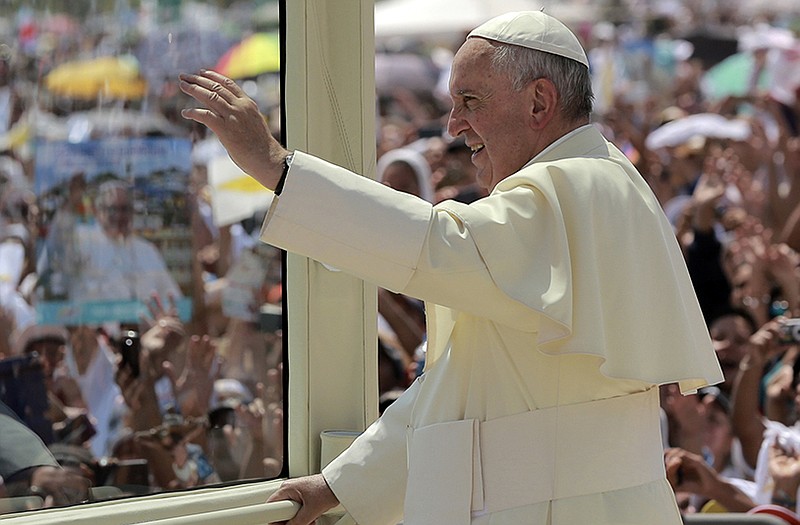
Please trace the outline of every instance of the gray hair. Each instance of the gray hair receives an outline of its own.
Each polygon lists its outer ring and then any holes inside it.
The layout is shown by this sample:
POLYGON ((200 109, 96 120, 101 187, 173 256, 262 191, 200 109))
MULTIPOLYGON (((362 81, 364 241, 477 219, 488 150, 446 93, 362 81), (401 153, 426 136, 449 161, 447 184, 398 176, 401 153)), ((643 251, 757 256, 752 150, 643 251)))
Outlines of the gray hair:
POLYGON ((511 78, 514 90, 520 90, 537 78, 546 78, 552 81, 556 88, 560 98, 559 105, 561 110, 568 119, 579 120, 589 118, 593 109, 593 95, 589 71, 586 66, 572 59, 549 53, 514 45, 500 44, 494 46, 492 65, 496 70, 507 73, 511 78))

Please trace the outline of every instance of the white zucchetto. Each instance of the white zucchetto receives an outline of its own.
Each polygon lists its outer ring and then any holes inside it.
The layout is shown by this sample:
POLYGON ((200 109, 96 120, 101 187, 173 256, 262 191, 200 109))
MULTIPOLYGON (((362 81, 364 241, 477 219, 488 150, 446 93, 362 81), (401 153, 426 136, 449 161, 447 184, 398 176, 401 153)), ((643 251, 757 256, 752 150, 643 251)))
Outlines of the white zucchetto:
POLYGON ((574 33, 561 22, 553 17, 541 11, 526 11, 522 12, 509 12, 491 19, 470 32, 467 38, 478 37, 537 50, 565 57, 576 61, 588 67, 588 60, 585 51, 574 33))

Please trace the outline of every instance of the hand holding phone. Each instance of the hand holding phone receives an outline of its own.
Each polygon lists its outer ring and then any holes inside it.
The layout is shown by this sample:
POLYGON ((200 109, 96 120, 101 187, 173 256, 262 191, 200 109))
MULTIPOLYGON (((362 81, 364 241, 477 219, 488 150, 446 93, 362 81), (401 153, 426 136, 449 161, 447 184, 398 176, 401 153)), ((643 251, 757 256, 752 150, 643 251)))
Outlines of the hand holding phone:
POLYGON ((789 318, 780 327, 780 342, 784 344, 795 344, 800 343, 800 318, 789 318))
POLYGON ((126 330, 123 333, 119 343, 119 350, 122 358, 119 366, 124 367, 129 369, 132 377, 137 378, 140 374, 140 363, 139 359, 140 353, 140 341, 138 332, 131 330, 126 330))

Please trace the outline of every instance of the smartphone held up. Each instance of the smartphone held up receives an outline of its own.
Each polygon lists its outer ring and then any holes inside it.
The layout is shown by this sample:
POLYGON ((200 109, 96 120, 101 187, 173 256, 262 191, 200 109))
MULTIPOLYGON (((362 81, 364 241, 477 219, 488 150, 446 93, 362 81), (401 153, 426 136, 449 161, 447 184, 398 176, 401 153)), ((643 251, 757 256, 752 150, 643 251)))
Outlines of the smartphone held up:
POLYGON ((134 330, 125 330, 122 334, 118 346, 121 356, 120 367, 130 369, 131 376, 135 378, 139 376, 140 372, 140 342, 139 333, 134 330))
POLYGON ((795 344, 800 343, 800 318, 791 318, 786 320, 784 324, 781 325, 780 332, 780 342, 783 344, 795 344))

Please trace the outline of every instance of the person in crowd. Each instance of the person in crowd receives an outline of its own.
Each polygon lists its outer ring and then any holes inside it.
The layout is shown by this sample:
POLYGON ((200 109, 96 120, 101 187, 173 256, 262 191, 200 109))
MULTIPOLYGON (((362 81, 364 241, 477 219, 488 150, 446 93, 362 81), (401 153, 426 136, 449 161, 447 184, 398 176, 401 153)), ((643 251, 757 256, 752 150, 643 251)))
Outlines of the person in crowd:
POLYGON ((273 369, 272 373, 268 374, 268 384, 260 383, 256 384, 256 396, 252 395, 248 388, 236 379, 220 379, 215 382, 215 405, 209 413, 208 447, 211 452, 211 460, 223 480, 256 478, 266 476, 272 477, 280 472, 282 464, 282 442, 277 437, 283 433, 281 409, 276 401, 276 389, 280 380, 279 370, 273 369))
POLYGON ((422 154, 408 147, 404 147, 389 151, 381 156, 377 164, 377 180, 397 190, 417 196, 429 202, 433 202, 433 189, 431 183, 431 168, 428 162, 422 154))
POLYGON ((379 413, 383 413, 388 406, 409 386, 414 377, 410 377, 410 370, 413 363, 403 352, 394 338, 387 334, 379 333, 378 342, 378 379, 379 413))
POLYGON ((14 68, 12 63, 13 57, 10 53, 3 51, 0 55, 0 134, 7 133, 19 120, 24 112, 25 106, 25 100, 19 91, 19 87, 14 81, 14 68))
MULTIPOLYGON (((728 396, 719 386, 710 386, 699 390, 698 394, 681 396, 674 384, 662 386, 662 408, 665 417, 662 422, 665 449, 675 448, 702 457, 709 467, 719 475, 730 481, 752 480, 755 471, 745 460, 740 442, 733 432, 732 405, 728 396)), ((742 484, 739 488, 747 488, 748 493, 753 492, 742 484)))
POLYGON ((19 288, 25 274, 29 252, 30 234, 28 229, 22 224, 12 224, 0 225, 0 309, 5 318, 0 329, 0 354, 7 355, 11 353, 10 346, 13 335, 20 332, 35 322, 35 309, 19 288))
POLYGON ((69 179, 66 197, 54 214, 49 224, 48 232, 37 260, 37 272, 39 276, 42 297, 51 300, 66 299, 70 288, 70 278, 79 275, 80 261, 77 251, 76 236, 79 225, 87 225, 90 212, 86 195, 87 185, 85 175, 79 171, 69 179))
POLYGON ((175 478, 170 483, 170 488, 187 488, 221 482, 220 478, 208 460, 201 446, 192 441, 203 427, 198 427, 185 435, 170 433, 167 438, 162 439, 164 446, 172 454, 172 468, 175 478))
POLYGON ((15 406, 30 427, 40 434, 47 443, 58 442, 80 445, 84 445, 98 433, 96 422, 83 395, 79 379, 69 373, 67 360, 70 349, 70 333, 63 326, 34 324, 29 326, 13 337, 13 356, 32 358, 26 366, 21 367, 17 384, 7 385, 8 389, 14 391, 25 404, 25 408, 15 406), (22 375, 27 367, 29 377, 22 375), (47 431, 40 425, 48 426, 47 431))
MULTIPOLYGON (((120 368, 116 376, 129 410, 126 422, 129 432, 124 440, 127 458, 146 459, 158 488, 179 488, 232 480, 276 475, 281 471, 283 454, 282 437, 283 425, 279 363, 275 363, 276 351, 267 351, 264 333, 260 339, 262 352, 269 355, 262 363, 253 363, 257 370, 250 376, 240 376, 242 363, 235 359, 230 364, 220 359, 217 341, 206 334, 190 334, 175 312, 174 304, 163 303, 156 295, 150 303, 150 318, 143 328, 138 376, 134 376, 129 366, 120 368), (267 381, 256 381, 265 376, 267 381)), ((230 335, 234 344, 249 344, 254 353, 257 343, 251 330, 239 334, 242 324, 234 323, 230 335)))
POLYGON ((10 155, 0 153, 0 306, 7 321, 0 326, 0 336, 5 338, 0 344, 4 354, 8 354, 13 336, 35 322, 35 312, 27 289, 28 277, 31 271, 33 248, 36 242, 36 230, 34 226, 38 213, 35 197, 25 176, 22 164, 10 155))
POLYGON ((794 513, 795 519, 800 519, 797 514, 800 510, 798 506, 798 496, 800 492, 800 430, 795 426, 788 427, 779 423, 768 421, 764 439, 759 456, 755 477, 757 492, 754 500, 761 505, 774 505, 785 508, 789 512, 794 513))
MULTIPOLYGON (((402 147, 384 153, 377 161, 377 180, 396 190, 416 196, 433 203, 434 197, 430 166, 424 155, 409 147, 402 147)), ((401 294, 397 294, 382 288, 379 292, 378 309, 381 323, 386 323, 396 336, 400 345, 410 359, 414 351, 424 339, 425 323, 423 307, 419 300, 401 294)))
MULTIPOLYGON (((797 356, 797 345, 785 352, 768 371, 762 379, 767 379, 765 416, 759 422, 763 430, 760 436, 748 443, 751 455, 758 444, 755 466, 753 501, 758 505, 753 511, 773 508, 784 509, 786 515, 780 515, 790 523, 798 522, 800 509, 797 502, 800 494, 800 431, 796 415, 787 416, 786 412, 787 404, 795 407, 798 401, 797 374, 794 370, 796 364, 790 364, 797 356), (778 402, 778 413, 768 407, 778 402)), ((759 338, 753 338, 760 343, 751 356, 775 343, 768 329, 760 331, 759 338)), ((746 378, 750 370, 742 370, 742 385, 747 387, 752 385, 752 379, 746 378)), ((750 401, 742 399, 742 404, 751 405, 750 401)), ((747 411, 741 410, 740 421, 747 411)), ((751 418, 749 427, 756 427, 751 418)), ((747 395, 743 390, 740 395, 747 395)))
POLYGON ((706 412, 706 423, 704 429, 706 446, 708 451, 708 462, 716 471, 729 478, 740 479, 744 480, 752 477, 754 473, 744 462, 740 444, 733 433, 731 415, 732 408, 730 399, 717 385, 701 389, 698 394, 706 412))
POLYGON ((748 512, 757 505, 747 491, 733 480, 726 478, 710 465, 702 455, 696 454, 677 448, 671 448, 666 451, 665 458, 667 477, 676 492, 684 514, 691 514, 700 512, 704 509, 715 508, 714 512, 748 512), (684 494, 690 497, 681 498, 684 494))
POLYGON ((724 382, 717 385, 727 397, 732 395, 740 364, 746 353, 746 347, 751 336, 756 332, 758 327, 746 310, 732 308, 727 312, 722 313, 709 321, 709 332, 725 378, 724 382))
POLYGON ((234 82, 212 71, 181 76, 180 88, 200 104, 182 114, 214 130, 238 166, 276 194, 261 240, 322 261, 382 286, 426 300, 428 316, 426 372, 348 449, 318 474, 285 482, 269 500, 292 499, 303 504, 292 523, 307 524, 339 503, 361 523, 573 523, 638 523, 645 514, 653 524, 677 524, 682 521, 665 474, 659 428, 658 385, 677 382, 685 394, 723 379, 678 245, 657 200, 628 159, 590 124, 592 94, 587 57, 577 38, 560 22, 541 11, 505 14, 474 29, 453 58, 448 134, 466 137, 479 182, 490 194, 468 205, 449 200, 434 206, 296 150, 290 153, 276 142, 255 104, 234 82), (325 209, 325 219, 312 212, 325 209), (331 198, 342 204, 331 209, 331 198))
POLYGON ((731 304, 746 310, 759 327, 778 315, 790 316, 800 311, 800 269, 798 265, 800 254, 784 243, 775 240, 770 229, 765 228, 759 217, 743 213, 731 239, 726 243, 723 259, 723 267, 731 283, 731 304))
MULTIPOLYGON (((767 322, 749 337, 745 346, 746 352, 741 360, 733 391, 732 417, 733 431, 742 444, 742 451, 746 463, 756 471, 754 476, 758 485, 758 491, 754 499, 758 503, 770 503, 772 485, 766 482, 771 470, 770 462, 781 460, 770 453, 784 429, 794 426, 797 422, 795 409, 797 376, 794 369, 798 350, 796 343, 786 345, 783 334, 784 317, 777 317, 767 322)), ((793 449, 788 440, 779 457, 786 457, 793 449)))
POLYGON ((90 326, 80 325, 68 327, 69 338, 65 347, 63 367, 61 375, 64 381, 71 381, 77 384, 83 404, 91 418, 95 433, 89 444, 91 452, 98 458, 109 456, 121 429, 121 420, 126 409, 118 386, 114 379, 117 371, 118 352, 115 341, 101 330, 90 326))
POLYGON ((47 507, 77 503, 89 499, 89 491, 92 484, 91 479, 82 472, 62 465, 53 453, 31 429, 4 403, 0 402, 0 493, 5 497, 34 495, 41 498, 41 505, 47 507))
POLYGON ((709 321, 731 309, 731 297, 730 282, 722 265, 722 253, 723 247, 718 234, 718 206, 726 191, 726 185, 721 174, 713 167, 717 164, 715 156, 709 156, 709 160, 706 164, 707 170, 698 179, 685 212, 689 216, 686 222, 688 233, 687 237, 678 232, 679 242, 685 243, 685 255, 687 266, 705 318, 709 321))

